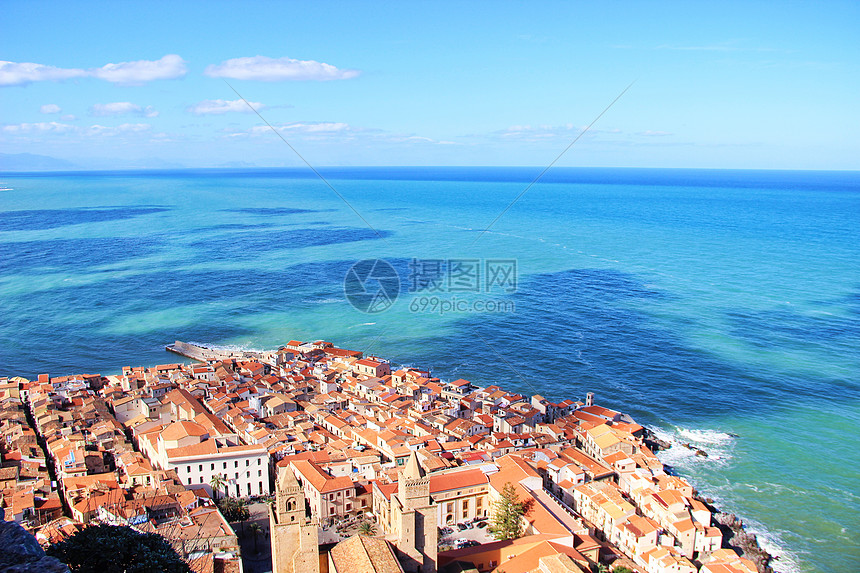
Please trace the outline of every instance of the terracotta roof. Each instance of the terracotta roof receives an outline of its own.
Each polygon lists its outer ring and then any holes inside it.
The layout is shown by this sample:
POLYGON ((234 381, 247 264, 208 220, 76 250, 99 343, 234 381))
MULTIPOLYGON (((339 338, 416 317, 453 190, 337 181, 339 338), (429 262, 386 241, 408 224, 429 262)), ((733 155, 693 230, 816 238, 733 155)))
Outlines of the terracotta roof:
POLYGON ((395 557, 391 547, 384 539, 355 535, 345 540, 340 542, 332 548, 330 555, 336 573, 403 573, 403 570, 395 557))
POLYGON ((321 493, 326 493, 354 487, 352 480, 347 476, 334 477, 326 472, 316 464, 310 461, 304 460, 294 460, 291 465, 300 473, 302 478, 312 485, 312 487, 321 493))
POLYGON ((172 441, 179 440, 186 437, 191 436, 201 437, 208 434, 208 431, 201 425, 195 422, 185 420, 181 420, 172 423, 165 428, 161 435, 162 439, 172 441))
POLYGON ((433 494, 440 492, 461 488, 468 488, 488 484, 488 479, 484 472, 476 468, 463 471, 459 471, 441 474, 430 474, 430 493, 433 494))

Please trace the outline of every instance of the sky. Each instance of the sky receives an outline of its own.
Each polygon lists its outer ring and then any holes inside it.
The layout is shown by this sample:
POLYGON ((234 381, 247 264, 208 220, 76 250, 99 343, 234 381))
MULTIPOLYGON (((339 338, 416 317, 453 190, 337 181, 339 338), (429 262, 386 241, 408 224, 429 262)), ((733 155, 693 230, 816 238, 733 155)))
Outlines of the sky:
POLYGON ((80 168, 298 166, 305 160, 316 167, 378 165, 499 165, 558 166, 854 170, 860 168, 860 2, 502 2, 190 2, 61 2, 0 0, 0 154, 39 154, 65 160, 80 168))

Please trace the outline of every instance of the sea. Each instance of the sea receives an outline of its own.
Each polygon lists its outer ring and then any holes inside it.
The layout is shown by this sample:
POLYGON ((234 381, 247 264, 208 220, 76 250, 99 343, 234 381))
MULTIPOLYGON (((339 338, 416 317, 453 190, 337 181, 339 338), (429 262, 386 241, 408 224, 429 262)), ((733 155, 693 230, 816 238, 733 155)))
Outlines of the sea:
POLYGON ((444 380, 461 378, 557 400, 594 395, 595 403, 624 411, 675 445, 660 457, 725 512, 736 513, 774 556, 776 571, 842 573, 860 568, 860 172, 552 168, 536 181, 543 168, 370 168, 307 169, 195 170, 0 174, 0 376, 33 378, 39 374, 118 373, 123 366, 171 363, 180 359, 163 348, 176 340, 250 349, 273 349, 292 340, 323 340, 429 370, 444 380))

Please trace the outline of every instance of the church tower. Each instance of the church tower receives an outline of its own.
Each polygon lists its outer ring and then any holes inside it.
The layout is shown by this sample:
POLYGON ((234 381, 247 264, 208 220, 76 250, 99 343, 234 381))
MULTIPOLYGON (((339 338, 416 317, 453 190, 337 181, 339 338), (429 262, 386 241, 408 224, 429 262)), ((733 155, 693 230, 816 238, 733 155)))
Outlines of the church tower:
POLYGON ((430 481, 419 464, 416 453, 412 452, 404 468, 399 474, 397 498, 398 513, 400 517, 397 546, 399 559, 406 572, 431 573, 436 571, 438 537, 437 522, 437 511, 430 498, 430 481))
POLYGON ((272 548, 272 561, 273 573, 320 573, 318 543, 318 522, 309 518, 306 513, 304 492, 290 467, 280 468, 281 473, 276 486, 276 498, 274 506, 270 506, 269 513, 272 548))

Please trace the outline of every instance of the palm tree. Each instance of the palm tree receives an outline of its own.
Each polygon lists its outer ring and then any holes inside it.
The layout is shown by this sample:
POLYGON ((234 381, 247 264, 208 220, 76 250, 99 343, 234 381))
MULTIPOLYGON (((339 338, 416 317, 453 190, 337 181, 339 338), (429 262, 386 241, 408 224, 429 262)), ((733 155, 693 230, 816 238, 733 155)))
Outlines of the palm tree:
POLYGON ((216 502, 218 497, 218 493, 224 488, 226 484, 226 480, 223 476, 219 474, 214 474, 210 480, 209 484, 212 488, 215 493, 216 502))
POLYGON ((254 537, 255 553, 258 553, 257 542, 258 535, 261 531, 260 525, 255 522, 250 525, 249 529, 252 533, 254 537))
POLYGON ((369 521, 364 521, 359 525, 358 529, 358 533, 362 535, 368 536, 372 536, 376 534, 376 525, 369 521))

